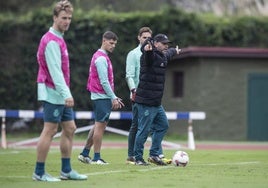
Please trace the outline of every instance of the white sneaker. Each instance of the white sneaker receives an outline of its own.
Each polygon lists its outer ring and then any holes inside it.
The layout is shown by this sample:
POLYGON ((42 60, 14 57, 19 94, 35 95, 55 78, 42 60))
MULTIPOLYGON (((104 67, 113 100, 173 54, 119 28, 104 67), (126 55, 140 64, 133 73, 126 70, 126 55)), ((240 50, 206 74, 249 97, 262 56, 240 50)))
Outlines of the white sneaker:
POLYGON ((88 156, 86 157, 80 154, 78 157, 78 160, 83 163, 90 164, 91 162, 91 158, 88 156))
POLYGON ((98 159, 100 160, 93 160, 92 159, 91 164, 104 165, 110 164, 108 163, 102 159, 98 159))
POLYGON ((38 181, 54 182, 58 182, 62 180, 59 179, 51 176, 50 174, 46 173, 41 176, 37 175, 38 174, 33 173, 32 178, 33 180, 38 181))
POLYGON ((86 175, 80 174, 77 172, 73 170, 71 172, 67 173, 61 172, 60 177, 60 179, 65 180, 87 180, 88 177, 86 175))

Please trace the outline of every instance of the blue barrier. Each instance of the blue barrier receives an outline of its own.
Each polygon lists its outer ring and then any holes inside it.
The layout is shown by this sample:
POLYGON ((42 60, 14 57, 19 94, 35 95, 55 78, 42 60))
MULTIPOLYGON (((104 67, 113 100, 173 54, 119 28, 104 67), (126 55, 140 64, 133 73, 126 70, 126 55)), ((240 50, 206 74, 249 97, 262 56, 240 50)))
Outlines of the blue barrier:
MULTIPOLYGON (((10 110, 0 109, 0 117, 19 118, 43 118, 43 112, 39 111, 27 110, 10 110)), ((203 112, 166 112, 167 118, 170 120, 180 120, 178 119, 187 120, 203 120, 206 118, 206 114, 203 112)), ((117 112, 119 111, 113 111, 110 116, 111 121, 112 120, 123 120, 132 119, 132 113, 130 112, 123 111, 117 112)), ((75 115, 75 119, 94 119, 94 113, 91 111, 75 111, 74 114, 75 115)))
MULTIPOLYGON (((2 119, 1 130, 1 144, 2 148, 7 148, 6 131, 5 119, 8 118, 26 118, 30 119, 39 118, 43 118, 43 112, 39 111, 27 110, 12 110, 0 109, 0 118, 2 119)), ((206 118, 206 114, 203 112, 166 112, 167 118, 170 120, 188 120, 188 148, 194 150, 195 148, 194 138, 192 124, 192 120, 203 120, 206 118)), ((132 119, 132 112, 126 112, 122 111, 120 112, 116 111, 112 111, 110 117, 111 120, 121 120, 132 119)), ((94 113, 91 111, 74 111, 75 119, 94 119, 94 113)), ((116 133, 122 132, 122 130, 117 130, 116 133)), ((24 143, 29 142, 29 141, 25 141, 21 142, 24 143)), ((39 138, 35 139, 34 140, 34 141, 38 139, 39 138)), ((30 140, 31 143, 33 141, 31 140, 30 140)), ((79 128, 82 129, 84 128, 79 128)))

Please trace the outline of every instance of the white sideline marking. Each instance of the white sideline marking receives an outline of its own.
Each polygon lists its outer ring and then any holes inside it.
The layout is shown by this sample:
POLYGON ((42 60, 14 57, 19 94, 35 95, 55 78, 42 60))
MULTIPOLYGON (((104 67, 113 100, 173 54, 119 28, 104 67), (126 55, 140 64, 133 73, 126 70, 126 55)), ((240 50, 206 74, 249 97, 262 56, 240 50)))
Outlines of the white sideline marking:
POLYGON ((212 166, 227 165, 241 165, 256 164, 261 162, 259 161, 250 161, 248 162, 243 162, 229 163, 216 163, 206 164, 202 164, 200 165, 212 166))
POLYGON ((28 179, 32 179, 32 177, 30 176, 0 176, 0 178, 15 178, 28 179))
POLYGON ((11 154, 17 154, 21 152, 17 151, 13 151, 9 152, 10 151, 6 151, 4 152, 0 152, 0 155, 11 154))
MULTIPOLYGON (((193 164, 193 166, 200 166, 198 165, 207 166, 213 166, 230 165, 245 165, 261 163, 258 161, 247 161, 249 162, 244 162, 228 163, 221 163, 205 164, 193 164)), ((113 174, 117 173, 121 173, 130 172, 130 170, 117 170, 115 171, 106 171, 98 172, 88 173, 85 175, 92 175, 90 176, 96 175, 113 174)), ((180 167, 175 167, 172 165, 168 166, 162 166, 150 168, 142 169, 138 169, 135 171, 141 172, 145 172, 149 171, 165 169, 170 168, 178 168, 180 167)))
MULTIPOLYGON (((114 171, 106 171, 98 172, 88 173, 85 175, 97 175, 110 174, 119 173, 130 172, 130 170, 118 170, 114 171)), ((145 172, 155 170, 160 170, 166 168, 164 169, 168 168, 172 168, 174 166, 160 166, 162 167, 157 167, 142 169, 138 169, 135 171, 141 172, 145 172)))

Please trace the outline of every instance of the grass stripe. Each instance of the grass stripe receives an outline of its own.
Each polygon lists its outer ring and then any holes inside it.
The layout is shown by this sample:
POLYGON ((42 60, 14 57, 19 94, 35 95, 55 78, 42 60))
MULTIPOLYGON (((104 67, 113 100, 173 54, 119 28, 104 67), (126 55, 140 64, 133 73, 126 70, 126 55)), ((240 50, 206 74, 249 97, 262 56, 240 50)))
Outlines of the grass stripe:
MULTIPOLYGON (((261 162, 259 161, 246 161, 248 162, 243 162, 225 163, 221 163, 203 164, 193 164, 190 166, 213 166, 230 165, 238 165, 236 166, 243 165, 248 165, 257 164, 261 162)), ((86 173, 86 175, 90 176, 105 175, 109 174, 126 173, 131 171, 134 169, 130 170, 121 169, 119 170, 104 171, 100 172, 86 173)), ((135 171, 140 172, 146 172, 150 171, 166 169, 173 168, 175 167, 172 165, 169 166, 162 166, 150 167, 148 168, 144 166, 139 166, 143 169, 135 169, 135 171)), ((32 177, 27 176, 0 176, 0 178, 15 178, 28 179, 32 177)), ((179 168, 183 168, 181 167, 176 167, 179 168)))

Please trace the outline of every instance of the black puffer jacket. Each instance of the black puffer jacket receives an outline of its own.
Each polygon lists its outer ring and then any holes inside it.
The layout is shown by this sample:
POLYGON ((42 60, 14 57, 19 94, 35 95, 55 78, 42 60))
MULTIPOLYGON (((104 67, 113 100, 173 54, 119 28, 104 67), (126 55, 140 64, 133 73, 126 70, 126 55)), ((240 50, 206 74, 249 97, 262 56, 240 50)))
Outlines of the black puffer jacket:
POLYGON ((165 54, 159 51, 155 48, 154 47, 152 51, 145 51, 143 50, 144 46, 140 49, 144 52, 141 57, 140 79, 138 87, 136 93, 135 102, 140 104, 144 104, 150 106, 157 106, 161 105, 164 90, 165 78, 165 73, 168 61, 176 54, 176 49, 174 48, 169 48, 165 54))

